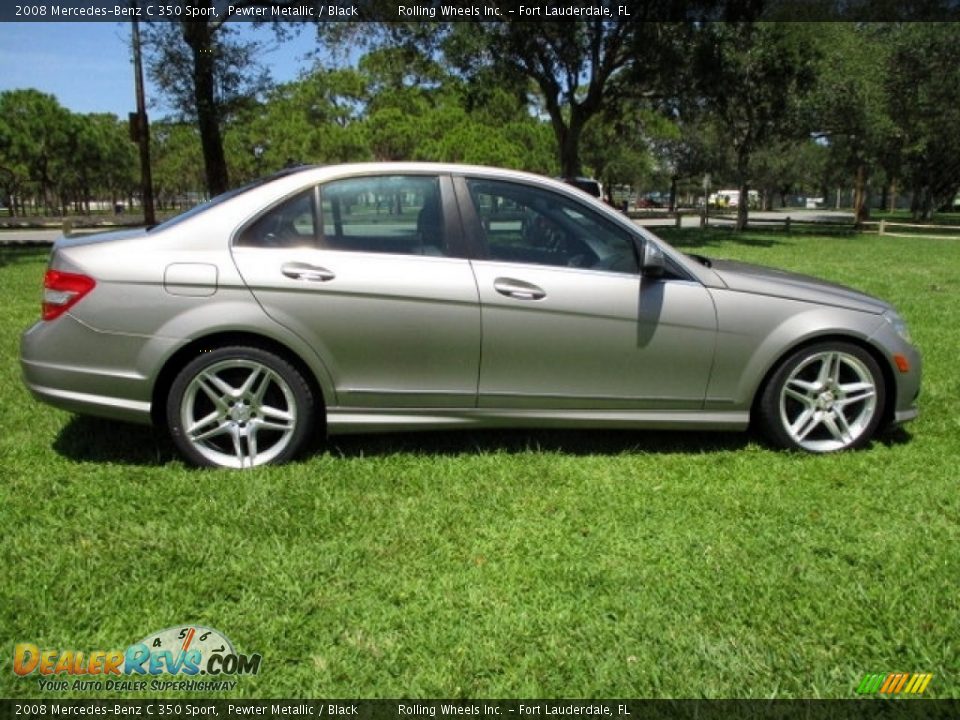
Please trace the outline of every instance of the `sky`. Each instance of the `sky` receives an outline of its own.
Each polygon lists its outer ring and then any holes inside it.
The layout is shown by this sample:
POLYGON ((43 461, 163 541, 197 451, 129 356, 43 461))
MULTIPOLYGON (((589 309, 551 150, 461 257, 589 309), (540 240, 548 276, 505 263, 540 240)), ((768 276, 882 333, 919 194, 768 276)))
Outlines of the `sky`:
MULTIPOLYGON (((54 95, 62 106, 76 113, 109 112, 124 117, 136 109, 133 66, 130 51, 131 27, 129 23, 83 22, 56 23, 0 22, 0 92, 13 89, 32 88, 54 95)), ((264 54, 263 62, 276 82, 292 81, 311 64, 303 57, 318 46, 308 27, 297 36, 278 46, 269 29, 243 25, 241 33, 254 33, 273 49, 264 54)), ((170 112, 147 78, 146 91, 149 116, 159 119, 170 112)))

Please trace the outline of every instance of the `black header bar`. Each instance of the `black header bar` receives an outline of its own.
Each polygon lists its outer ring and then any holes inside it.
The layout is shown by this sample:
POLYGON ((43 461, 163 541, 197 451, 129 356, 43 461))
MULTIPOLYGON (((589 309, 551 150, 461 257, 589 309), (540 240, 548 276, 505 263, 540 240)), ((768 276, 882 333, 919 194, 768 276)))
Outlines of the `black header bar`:
POLYGON ((664 2, 658 0, 443 0, 182 0, 15 0, 0 2, 0 22, 129 22, 135 15, 140 21, 277 22, 382 22, 583 21, 588 20, 660 22, 761 20, 780 21, 935 21, 960 20, 960 0, 691 0, 687 2, 664 2))

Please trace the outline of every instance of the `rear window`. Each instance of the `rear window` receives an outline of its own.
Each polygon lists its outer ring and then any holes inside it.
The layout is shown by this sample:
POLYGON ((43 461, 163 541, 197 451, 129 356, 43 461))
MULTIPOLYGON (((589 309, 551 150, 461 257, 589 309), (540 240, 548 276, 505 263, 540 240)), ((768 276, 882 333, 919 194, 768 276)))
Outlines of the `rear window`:
POLYGON ((167 229, 204 212, 224 202, 278 179, 303 170, 307 166, 299 166, 292 168, 287 168, 273 174, 255 180, 247 184, 227 191, 193 207, 188 210, 153 227, 149 230, 162 230, 167 229))

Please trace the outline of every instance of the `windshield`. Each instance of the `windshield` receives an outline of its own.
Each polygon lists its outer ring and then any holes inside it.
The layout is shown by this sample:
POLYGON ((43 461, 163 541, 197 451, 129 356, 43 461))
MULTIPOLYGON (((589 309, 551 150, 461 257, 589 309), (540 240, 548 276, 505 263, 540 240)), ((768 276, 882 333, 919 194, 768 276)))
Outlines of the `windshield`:
POLYGON ((178 215, 148 229, 150 231, 162 230, 174 226, 207 210, 246 192, 259 187, 279 178, 298 172, 308 167, 303 165, 284 169, 278 172, 255 180, 245 185, 227 191, 193 207, 178 215))

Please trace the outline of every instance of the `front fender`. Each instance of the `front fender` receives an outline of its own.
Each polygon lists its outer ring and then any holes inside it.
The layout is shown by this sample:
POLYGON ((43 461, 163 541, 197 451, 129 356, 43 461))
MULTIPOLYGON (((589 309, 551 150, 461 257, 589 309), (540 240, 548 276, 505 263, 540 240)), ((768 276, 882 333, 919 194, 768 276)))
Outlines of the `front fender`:
POLYGON ((879 314, 782 298, 761 296, 733 291, 711 289, 718 311, 718 332, 716 357, 707 392, 705 408, 749 409, 762 382, 772 368, 795 348, 818 338, 843 336, 867 344, 885 322, 879 314))

